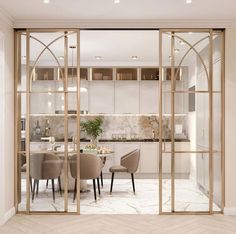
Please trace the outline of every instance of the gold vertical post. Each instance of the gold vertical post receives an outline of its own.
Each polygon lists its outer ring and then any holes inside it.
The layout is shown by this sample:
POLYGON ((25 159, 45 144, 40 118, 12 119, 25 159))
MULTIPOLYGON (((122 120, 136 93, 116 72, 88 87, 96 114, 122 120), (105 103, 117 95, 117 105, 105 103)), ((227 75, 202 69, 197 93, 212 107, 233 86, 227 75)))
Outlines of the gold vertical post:
POLYGON ((65 31, 64 34, 64 143, 65 145, 64 150, 65 148, 64 155, 64 211, 67 212, 68 212, 68 38, 67 31, 65 31))
POLYGON ((27 29, 26 32, 26 176, 26 210, 28 214, 30 211, 30 166, 30 33, 27 29))
POLYGON ((213 92, 212 94, 213 88, 213 32, 211 29, 209 32, 209 77, 208 85, 209 91, 209 153, 210 151, 209 156, 209 211, 211 215, 213 211, 213 92))
MULTIPOLYGON (((77 38, 77 186, 77 191, 80 191, 80 30, 78 30, 76 34, 77 38)), ((77 192, 77 213, 80 214, 80 192, 77 192)))
POLYGON ((174 67, 175 63, 174 59, 174 50, 175 42, 174 33, 172 30, 171 35, 171 211, 174 212, 175 210, 175 128, 174 130, 175 124, 174 122, 175 120, 174 114, 175 110, 175 92, 174 94, 175 88, 175 77, 174 73, 175 71, 174 67))
MULTIPOLYGON (((160 29, 159 36, 159 214, 163 213, 162 212, 162 173, 162 78, 163 80, 162 73, 162 36, 162 32, 160 29)), ((158 155, 157 156, 158 158, 158 155)))
POLYGON ((221 56, 221 116, 222 114, 221 119, 221 182, 222 200, 222 208, 221 206, 222 213, 225 206, 225 31, 223 32, 221 32, 221 56))

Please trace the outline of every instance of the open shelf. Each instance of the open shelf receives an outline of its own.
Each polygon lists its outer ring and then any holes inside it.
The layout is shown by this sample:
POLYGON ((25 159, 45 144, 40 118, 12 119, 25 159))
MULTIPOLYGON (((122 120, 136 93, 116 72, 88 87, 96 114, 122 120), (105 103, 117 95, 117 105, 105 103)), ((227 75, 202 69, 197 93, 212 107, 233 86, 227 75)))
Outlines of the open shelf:
MULTIPOLYGON (((167 67, 165 70, 165 78, 164 80, 170 81, 171 79, 171 67, 167 67)), ((175 76, 178 71, 178 73, 176 77, 176 80, 181 80, 182 76, 182 70, 180 67, 179 71, 178 68, 174 68, 174 74, 175 76)))
POLYGON ((111 68, 93 68, 92 71, 92 80, 113 80, 113 69, 111 68))
POLYGON ((33 70, 33 74, 32 72, 33 76, 32 79, 35 80, 54 80, 54 68, 49 68, 37 67, 33 70))
MULTIPOLYGON (((77 71, 76 67, 69 67, 68 70, 68 78, 76 78, 77 76, 77 71)), ((87 80, 88 78, 88 68, 80 68, 80 79, 87 80)), ((59 71, 59 70, 58 68, 59 78, 62 79, 62 75, 59 71)), ((62 68, 63 75, 64 77, 64 68, 62 68)))
POLYGON ((137 68, 117 68, 116 71, 116 80, 137 80, 137 68))
POLYGON ((141 68, 141 80, 159 80, 159 68, 141 68))

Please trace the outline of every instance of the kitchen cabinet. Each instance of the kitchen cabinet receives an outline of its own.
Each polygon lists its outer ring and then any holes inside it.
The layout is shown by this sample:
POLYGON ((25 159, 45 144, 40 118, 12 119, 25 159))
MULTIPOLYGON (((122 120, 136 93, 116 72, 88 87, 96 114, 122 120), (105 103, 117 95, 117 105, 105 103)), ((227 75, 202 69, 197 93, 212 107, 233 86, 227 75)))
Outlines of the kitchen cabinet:
POLYGON ((148 142, 146 143, 141 143, 140 152, 140 173, 158 173, 159 169, 159 143, 155 142, 152 143, 148 142))
MULTIPOLYGON (((185 174, 185 175, 190 173, 190 159, 191 155, 188 153, 175 153, 175 173, 180 174, 185 174)), ((162 166, 163 173, 171 173, 171 143, 169 142, 165 143, 163 143, 163 149, 165 146, 165 152, 169 152, 167 153, 163 153, 163 168, 162 166)), ((175 142, 175 151, 189 151, 190 149, 190 142, 175 142)))
POLYGON ((115 113, 121 114, 123 113, 127 113, 138 114, 139 112, 139 82, 135 81, 130 81, 126 80, 128 81, 117 81, 115 84, 115 113))
POLYGON ((155 113, 158 114, 159 112, 159 83, 156 81, 141 81, 140 84, 140 113, 143 114, 155 113))
POLYGON ((89 112, 92 113, 114 113, 114 85, 113 81, 91 81, 89 87, 89 112))

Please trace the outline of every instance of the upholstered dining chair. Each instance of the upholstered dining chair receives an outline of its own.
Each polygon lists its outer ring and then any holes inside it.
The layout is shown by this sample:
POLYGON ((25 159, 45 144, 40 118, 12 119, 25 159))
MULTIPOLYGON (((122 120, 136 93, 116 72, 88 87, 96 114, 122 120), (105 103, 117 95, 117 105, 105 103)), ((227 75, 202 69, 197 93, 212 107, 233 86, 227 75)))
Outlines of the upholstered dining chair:
POLYGON ((114 174, 118 172, 126 172, 131 174, 132 183, 133 189, 134 194, 135 192, 134 173, 137 171, 139 163, 140 157, 140 150, 138 149, 136 149, 121 157, 120 161, 120 165, 115 165, 111 167, 110 167, 109 171, 112 173, 111 182, 110 193, 112 193, 114 177, 114 174))
POLYGON ((59 188, 61 192, 60 177, 60 176, 62 169, 62 165, 61 161, 59 157, 53 154, 49 153, 42 153, 38 154, 34 154, 30 155, 30 177, 34 180, 32 192, 32 201, 34 200, 36 185, 38 190, 39 181, 42 180, 51 180, 52 185, 53 201, 55 201, 55 190, 54 181, 55 179, 59 179, 59 188))
MULTIPOLYGON (((99 177, 101 173, 103 164, 102 163, 101 159, 95 155, 91 154, 85 154, 81 153, 80 156, 80 179, 85 180, 87 180, 92 179, 93 183, 94 197, 95 201, 97 200, 96 189, 96 178, 97 180, 99 196, 100 194, 100 188, 99 177)), ((77 156, 76 154, 71 156, 69 160, 70 162, 70 166, 71 176, 75 179, 74 192, 73 200, 75 200, 77 192, 77 166, 77 156)))

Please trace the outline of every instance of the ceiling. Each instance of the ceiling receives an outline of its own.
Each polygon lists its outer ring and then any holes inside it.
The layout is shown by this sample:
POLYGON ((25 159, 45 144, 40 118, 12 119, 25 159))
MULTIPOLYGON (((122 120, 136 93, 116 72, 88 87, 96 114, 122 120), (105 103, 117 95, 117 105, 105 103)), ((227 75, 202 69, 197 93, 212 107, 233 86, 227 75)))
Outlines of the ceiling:
POLYGON ((120 4, 114 4, 114 0, 53 0, 48 4, 43 3, 43 0, 0 0, 0 8, 9 15, 16 21, 25 20, 110 20, 179 20, 226 20, 236 20, 236 0, 224 0, 219 1, 213 0, 192 0, 192 4, 186 4, 186 0, 120 0, 120 4))

